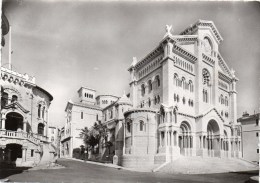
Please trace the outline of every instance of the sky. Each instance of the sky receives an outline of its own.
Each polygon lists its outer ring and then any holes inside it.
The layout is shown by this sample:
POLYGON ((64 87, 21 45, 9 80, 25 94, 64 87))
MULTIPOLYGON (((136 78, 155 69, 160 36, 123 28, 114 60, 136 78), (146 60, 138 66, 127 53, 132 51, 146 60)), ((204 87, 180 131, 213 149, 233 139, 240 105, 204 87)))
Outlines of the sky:
MULTIPOLYGON (((12 27, 12 62, 14 70, 31 75, 36 77, 36 84, 49 92, 54 97, 50 109, 50 124, 61 126, 65 120, 65 108, 68 100, 76 98, 78 89, 82 86, 93 88, 97 90, 97 94, 110 94, 122 97, 124 91, 129 92, 129 80, 130 76, 128 70, 134 56, 139 60, 144 57, 159 44, 165 33, 165 24, 173 25, 173 34, 178 34, 187 27, 199 20, 212 20, 225 41, 220 43, 219 51, 229 67, 234 69, 239 80, 237 84, 238 118, 246 111, 251 114, 259 112, 260 92, 260 18, 260 3, 256 2, 178 2, 161 1, 125 2, 64 1, 44 0, 40 1, 26 0, 8 0, 3 5, 4 11, 12 27)), ((6 44, 3 50, 3 67, 8 61, 8 37, 6 37, 6 44)))

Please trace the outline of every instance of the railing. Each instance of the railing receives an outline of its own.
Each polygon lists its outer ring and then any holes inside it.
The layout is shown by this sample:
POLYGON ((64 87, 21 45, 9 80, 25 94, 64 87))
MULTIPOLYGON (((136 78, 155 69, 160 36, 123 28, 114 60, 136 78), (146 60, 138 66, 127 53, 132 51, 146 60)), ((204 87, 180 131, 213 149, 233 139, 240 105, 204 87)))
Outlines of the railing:
POLYGON ((41 142, 39 141, 43 141, 47 142, 48 141, 48 137, 39 135, 37 134, 30 133, 32 134, 30 134, 26 132, 22 131, 16 131, 4 130, 0 130, 0 137, 18 138, 21 139, 27 139, 32 142, 37 144, 41 142))
POLYGON ((27 139, 33 142, 33 143, 37 143, 38 145, 39 141, 39 140, 26 132, 22 131, 14 131, 4 130, 0 130, 0 137, 9 137, 14 138, 27 139))

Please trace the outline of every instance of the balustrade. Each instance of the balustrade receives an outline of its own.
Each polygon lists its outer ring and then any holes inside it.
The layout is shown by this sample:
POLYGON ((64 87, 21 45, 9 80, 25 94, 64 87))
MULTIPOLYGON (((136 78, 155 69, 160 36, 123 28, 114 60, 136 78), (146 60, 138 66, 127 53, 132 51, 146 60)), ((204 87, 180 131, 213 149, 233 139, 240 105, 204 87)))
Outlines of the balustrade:
POLYGON ((41 141, 39 140, 43 141, 47 141, 49 139, 46 137, 40 136, 34 137, 37 135, 35 134, 30 134, 26 132, 22 131, 14 131, 4 130, 0 130, 0 137, 4 137, 15 138, 27 139, 33 142, 38 144, 41 141))

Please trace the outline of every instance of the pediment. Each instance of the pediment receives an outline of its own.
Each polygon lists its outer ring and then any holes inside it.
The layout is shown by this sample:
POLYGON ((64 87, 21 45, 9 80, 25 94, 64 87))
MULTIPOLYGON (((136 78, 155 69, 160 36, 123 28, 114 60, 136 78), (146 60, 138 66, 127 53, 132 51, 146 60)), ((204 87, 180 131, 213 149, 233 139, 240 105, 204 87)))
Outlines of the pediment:
POLYGON ((216 116, 223 122, 224 122, 224 120, 220 114, 217 110, 216 108, 214 108, 210 109, 210 110, 206 112, 202 115, 203 117, 214 114, 216 116))

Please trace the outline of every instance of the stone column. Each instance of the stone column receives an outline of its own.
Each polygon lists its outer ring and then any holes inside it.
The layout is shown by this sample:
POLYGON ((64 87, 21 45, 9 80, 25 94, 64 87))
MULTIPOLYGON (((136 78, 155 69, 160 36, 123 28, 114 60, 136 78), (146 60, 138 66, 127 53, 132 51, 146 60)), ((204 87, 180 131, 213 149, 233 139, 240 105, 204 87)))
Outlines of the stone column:
POLYGON ((162 147, 162 142, 161 131, 159 131, 159 147, 162 147))
POLYGON ((123 156, 125 153, 125 134, 126 130, 125 129, 126 124, 127 123, 123 122, 123 156))
POLYGON ((27 132, 27 121, 24 121, 23 124, 23 131, 26 132, 27 132))
POLYGON ((26 156, 27 148, 26 147, 22 147, 22 162, 26 162, 26 156))
POLYGON ((2 118, 2 122, 1 120, 2 124, 1 126, 3 130, 5 130, 5 122, 6 118, 2 118))
POLYGON ((174 144, 174 131, 171 131, 171 145, 173 148, 174 144))
POLYGON ((190 148, 190 136, 188 136, 190 135, 186 136, 187 140, 187 148, 190 148))
POLYGON ((132 121, 132 143, 131 154, 134 154, 134 123, 132 121))

